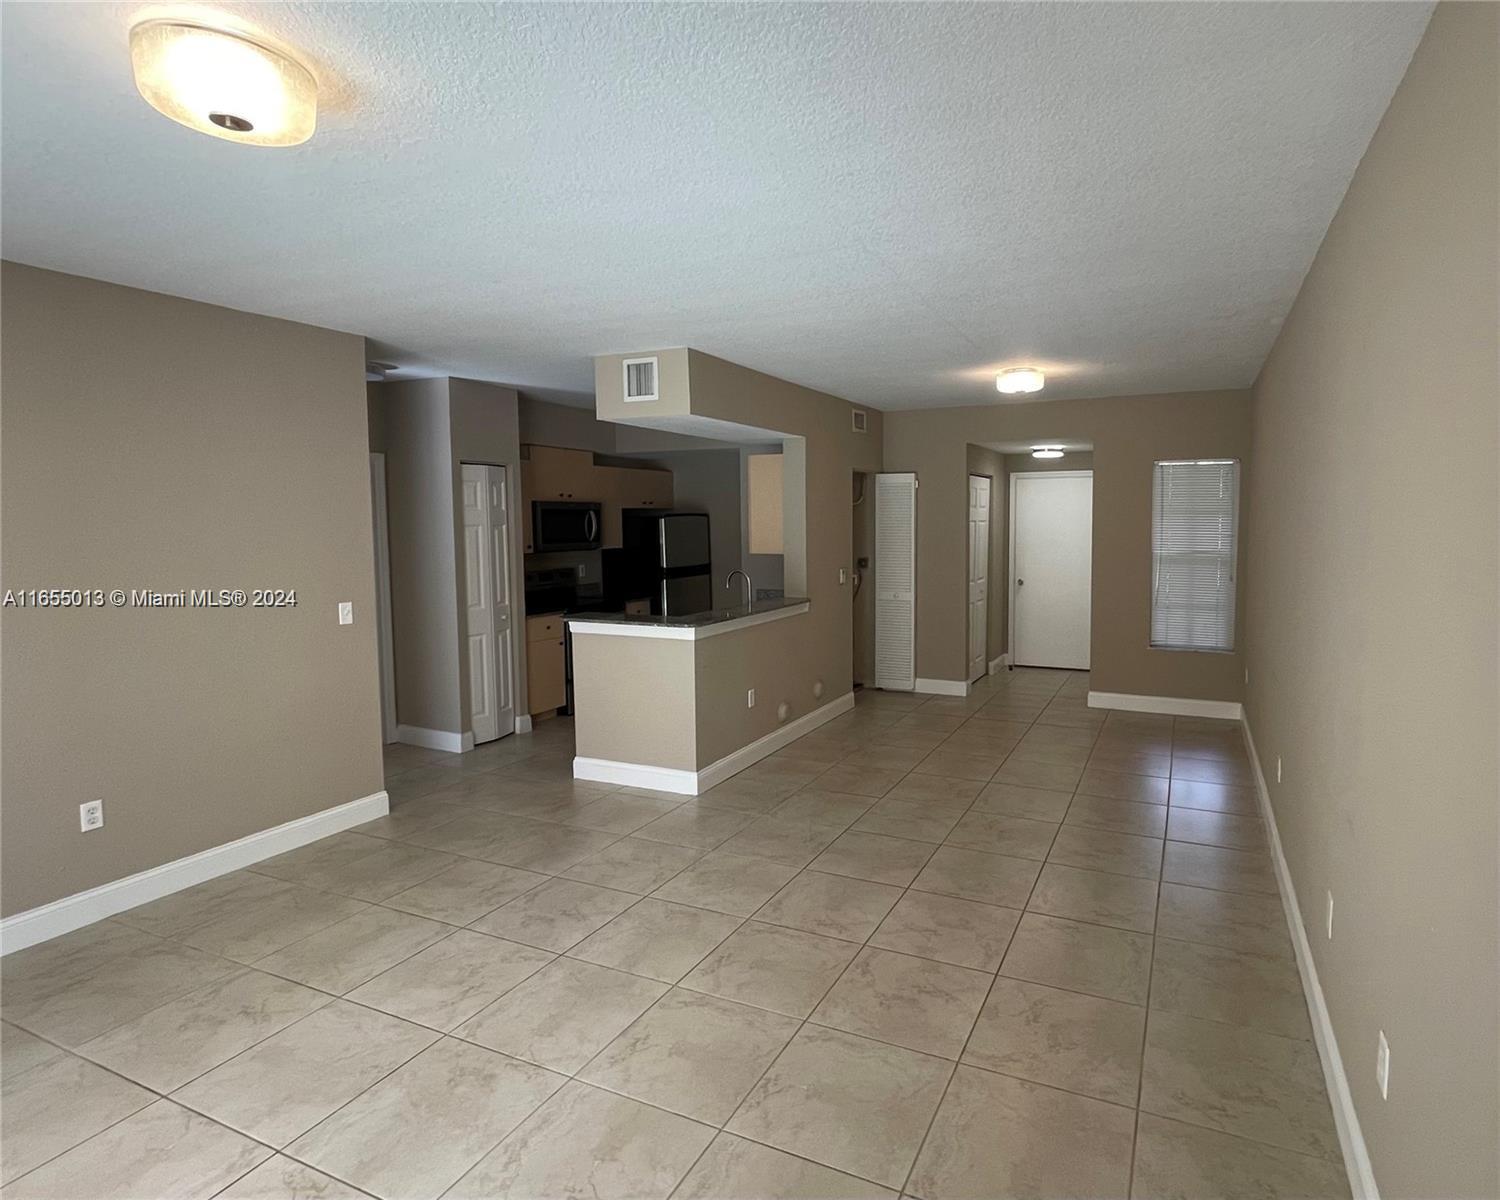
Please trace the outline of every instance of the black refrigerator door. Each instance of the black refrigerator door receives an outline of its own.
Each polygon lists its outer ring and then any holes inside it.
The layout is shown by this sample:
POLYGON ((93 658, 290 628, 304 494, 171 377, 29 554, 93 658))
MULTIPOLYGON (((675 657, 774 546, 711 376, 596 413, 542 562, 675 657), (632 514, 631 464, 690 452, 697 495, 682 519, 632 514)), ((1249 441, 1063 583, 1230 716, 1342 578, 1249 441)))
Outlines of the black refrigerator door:
POLYGON ((677 617, 709 611, 713 608, 713 590, 711 576, 706 573, 663 577, 659 585, 660 590, 655 607, 659 605, 660 615, 677 617))

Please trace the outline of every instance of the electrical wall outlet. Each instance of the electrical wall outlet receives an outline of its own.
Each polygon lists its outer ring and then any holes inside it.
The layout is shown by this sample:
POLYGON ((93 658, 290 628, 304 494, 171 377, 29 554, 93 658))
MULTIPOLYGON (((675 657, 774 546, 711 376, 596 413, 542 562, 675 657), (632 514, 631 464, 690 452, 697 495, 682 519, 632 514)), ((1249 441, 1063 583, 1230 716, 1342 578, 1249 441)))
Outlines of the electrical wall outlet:
POLYGON ((1250 681, 1250 672, 1247 666, 1244 671, 1244 682, 1247 686, 1250 681))
POLYGON ((353 617, 352 602, 345 601, 338 604, 338 620, 340 625, 349 625, 353 623, 353 617))
POLYGON ((1378 1032, 1376 1075, 1381 1094, 1383 1100, 1388 1098, 1388 1090, 1390 1059, 1390 1051, 1386 1036, 1382 1030, 1378 1032))
POLYGON ((586 578, 586 563, 579 563, 576 567, 577 578, 581 580, 586 578))
POLYGON ((1326 921, 1325 925, 1327 938, 1331 940, 1333 936, 1333 896, 1330 889, 1326 895, 1326 921))
POLYGON ((756 697, 755 689, 752 688, 747 691, 747 708, 751 708, 755 707, 756 697))
POLYGON ((1276 759, 1276 781, 1279 785, 1282 781, 1282 758, 1278 755, 1276 759))
POLYGON ((102 799, 80 804, 80 831, 87 832, 100 828, 104 825, 103 802, 102 799))
POLYGON ((843 585, 847 583, 847 569, 841 567, 839 570, 839 584, 843 585))

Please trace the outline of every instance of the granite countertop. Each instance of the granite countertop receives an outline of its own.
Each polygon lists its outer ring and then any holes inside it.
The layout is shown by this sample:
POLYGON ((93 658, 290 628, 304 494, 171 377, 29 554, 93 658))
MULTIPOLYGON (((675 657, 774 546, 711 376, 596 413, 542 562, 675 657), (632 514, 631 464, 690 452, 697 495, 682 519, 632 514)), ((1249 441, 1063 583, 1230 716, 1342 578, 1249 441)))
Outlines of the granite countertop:
POLYGON ((792 597, 779 597, 774 599, 755 600, 752 604, 721 608, 677 616, 660 616, 648 614, 574 612, 566 615, 567 621, 666 628, 689 629, 701 628, 745 619, 809 604, 808 598, 792 597))

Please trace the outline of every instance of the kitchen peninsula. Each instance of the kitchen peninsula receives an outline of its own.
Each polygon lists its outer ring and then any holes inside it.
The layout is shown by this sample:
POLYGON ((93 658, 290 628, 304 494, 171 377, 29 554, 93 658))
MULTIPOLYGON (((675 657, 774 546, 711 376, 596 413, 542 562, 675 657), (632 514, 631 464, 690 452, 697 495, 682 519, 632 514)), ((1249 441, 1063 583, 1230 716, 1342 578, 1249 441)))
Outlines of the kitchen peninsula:
POLYGON ((808 661, 809 641, 815 634, 809 599, 779 598, 674 617, 612 613, 569 616, 575 685, 575 778, 696 795, 854 706, 846 683, 833 698, 825 698, 825 681, 819 677, 794 690, 787 688, 786 662, 808 661))

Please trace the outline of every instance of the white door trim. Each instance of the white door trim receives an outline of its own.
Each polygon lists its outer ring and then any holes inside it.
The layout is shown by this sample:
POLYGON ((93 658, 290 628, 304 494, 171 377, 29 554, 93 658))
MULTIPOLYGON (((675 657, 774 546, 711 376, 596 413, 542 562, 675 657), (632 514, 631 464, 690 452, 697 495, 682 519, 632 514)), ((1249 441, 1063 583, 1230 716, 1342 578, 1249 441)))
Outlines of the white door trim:
POLYGON ((290 821, 11 916, 0 922, 0 954, 9 954, 206 881, 386 815, 390 808, 385 790, 290 821))
POLYGON ((1012 471, 1009 476, 1008 490, 1007 619, 1008 649, 1005 656, 1007 664, 1014 663, 1017 650, 1016 641, 1016 511, 1017 479, 1043 477, 1072 478, 1093 477, 1094 473, 1092 469, 1069 471, 1012 471))
POLYGON ((377 632, 382 704, 382 734, 384 743, 389 744, 398 741, 398 728, 394 668, 394 645, 392 615, 388 506, 386 483, 386 455, 382 452, 371 452, 370 461, 374 531, 374 547, 377 619, 377 632))

